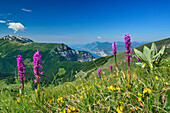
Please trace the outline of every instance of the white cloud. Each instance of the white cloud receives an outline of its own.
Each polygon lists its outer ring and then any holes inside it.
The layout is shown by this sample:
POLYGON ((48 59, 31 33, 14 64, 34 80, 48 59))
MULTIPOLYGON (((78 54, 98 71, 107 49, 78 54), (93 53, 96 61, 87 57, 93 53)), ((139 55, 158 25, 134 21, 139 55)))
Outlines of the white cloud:
POLYGON ((10 26, 8 26, 9 29, 13 29, 15 34, 18 30, 24 31, 22 30, 27 29, 20 23, 16 23, 13 22, 6 24, 10 26))
POLYGON ((99 39, 101 39, 101 37, 99 36, 96 37, 99 39))
POLYGON ((22 8, 21 10, 28 12, 32 12, 32 10, 30 10, 22 8))
POLYGON ((0 20, 0 23, 6 23, 6 21, 0 20))

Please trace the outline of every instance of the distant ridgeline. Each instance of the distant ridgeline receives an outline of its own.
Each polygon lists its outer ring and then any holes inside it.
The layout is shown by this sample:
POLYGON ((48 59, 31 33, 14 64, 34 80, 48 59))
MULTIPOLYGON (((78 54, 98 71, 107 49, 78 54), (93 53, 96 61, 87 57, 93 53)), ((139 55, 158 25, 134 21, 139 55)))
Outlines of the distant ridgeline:
MULTIPOLYGON (((105 56, 114 54, 112 52, 112 43, 108 42, 100 42, 96 41, 98 42, 92 42, 94 43, 87 44, 83 46, 80 46, 79 49, 88 51, 100 57, 104 57, 105 56)), ((124 42, 116 42, 117 44, 117 50, 118 52, 122 52, 125 51, 125 46, 124 42)), ((148 42, 138 42, 134 41, 133 43, 132 41, 132 48, 134 48, 147 43, 148 42)))
POLYGON ((30 79, 29 80, 34 78, 33 71, 33 65, 32 63, 33 59, 33 55, 36 51, 38 48, 41 52, 43 69, 44 75, 43 80, 45 80, 47 84, 49 82, 47 81, 52 81, 55 75, 58 83, 59 82, 72 81, 74 78, 75 72, 81 70, 87 62, 91 61, 96 57, 93 57, 90 53, 83 51, 74 50, 62 43, 37 43, 32 41, 32 40, 19 35, 8 35, 0 39, 0 79, 4 79, 5 77, 17 75, 18 71, 17 68, 17 63, 16 59, 18 55, 22 55, 24 64, 26 65, 27 72, 26 79, 30 79), (60 68, 64 69, 67 72, 62 75, 58 76, 58 75, 56 75, 59 71, 60 68))

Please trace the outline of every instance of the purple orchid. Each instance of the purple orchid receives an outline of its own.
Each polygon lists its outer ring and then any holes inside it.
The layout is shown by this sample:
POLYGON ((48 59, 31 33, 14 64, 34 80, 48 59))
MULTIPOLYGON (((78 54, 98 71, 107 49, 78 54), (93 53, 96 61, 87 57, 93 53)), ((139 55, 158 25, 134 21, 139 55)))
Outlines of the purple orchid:
POLYGON ((99 68, 98 71, 99 78, 101 79, 101 77, 102 71, 101 73, 101 68, 99 68))
POLYGON ((118 43, 114 42, 112 44, 112 49, 114 56, 116 56, 117 50, 117 44, 118 43))
MULTIPOLYGON (((24 91, 24 80, 26 79, 25 76, 26 76, 25 71, 26 71, 24 63, 22 61, 22 56, 20 55, 19 54, 17 60, 18 72, 19 78, 22 83, 22 94, 24 91)), ((18 87, 21 88, 21 86, 18 87)))
POLYGON ((112 65, 110 65, 110 66, 110 70, 112 73, 113 69, 112 65))
POLYGON ((137 61, 140 62, 141 62, 140 58, 137 58, 137 61))
POLYGON ((125 42, 125 46, 127 49, 125 51, 125 57, 127 57, 126 61, 128 61, 128 66, 129 72, 128 70, 129 78, 129 82, 131 78, 130 69, 130 61, 133 61, 131 60, 132 54, 131 56, 132 52, 131 41, 130 42, 131 39, 128 33, 127 36, 126 34, 124 38, 125 42))
POLYGON ((113 54, 115 58, 115 61, 117 73, 118 76, 118 69, 116 57, 117 49, 117 43, 115 42, 112 43, 112 48, 113 54))
POLYGON ((39 86, 39 81, 43 78, 38 75, 43 74, 42 69, 42 64, 41 66, 42 61, 40 60, 41 56, 39 53, 40 52, 38 48, 37 51, 34 55, 33 58, 34 62, 33 60, 34 68, 33 66, 34 72, 35 77, 36 75, 36 80, 34 80, 35 84, 37 81, 39 86))

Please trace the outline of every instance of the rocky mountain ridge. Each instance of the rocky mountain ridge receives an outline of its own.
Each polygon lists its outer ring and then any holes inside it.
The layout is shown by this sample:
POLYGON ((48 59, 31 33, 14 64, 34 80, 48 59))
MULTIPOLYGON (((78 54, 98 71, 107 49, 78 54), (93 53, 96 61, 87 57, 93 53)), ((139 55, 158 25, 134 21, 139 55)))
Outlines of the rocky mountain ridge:
POLYGON ((7 35, 1 38, 4 40, 13 40, 23 43, 30 43, 34 41, 28 38, 22 37, 24 36, 11 34, 9 35, 7 35))

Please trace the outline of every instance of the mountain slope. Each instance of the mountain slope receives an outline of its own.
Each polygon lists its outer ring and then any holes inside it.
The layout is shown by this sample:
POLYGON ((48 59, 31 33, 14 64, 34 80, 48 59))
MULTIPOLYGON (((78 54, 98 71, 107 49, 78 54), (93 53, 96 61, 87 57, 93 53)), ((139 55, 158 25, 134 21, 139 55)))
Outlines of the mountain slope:
POLYGON ((34 42, 28 43, 21 43, 20 41, 16 40, 8 40, 0 39, 0 58, 1 56, 0 63, 0 76, 4 77, 13 74, 17 74, 18 70, 17 69, 17 63, 16 59, 18 55, 22 55, 23 59, 24 64, 25 63, 27 71, 27 78, 34 78, 33 73, 33 68, 32 70, 33 65, 32 63, 33 59, 33 55, 36 51, 38 48, 41 52, 40 53, 42 57, 42 62, 44 73, 43 77, 47 79, 45 80, 52 80, 56 75, 58 72, 60 68, 64 68, 66 72, 66 73, 59 77, 57 78, 64 78, 60 80, 64 82, 66 82, 65 81, 74 79, 73 75, 75 74, 75 71, 79 71, 83 66, 85 64, 80 62, 88 62, 93 60, 94 58, 90 53, 83 51, 74 50, 67 46, 67 45, 60 43, 38 43, 34 42))
MULTIPOLYGON (((90 62, 87 63, 91 65, 86 65, 83 69, 83 71, 89 73, 89 74, 93 72, 94 71, 96 72, 99 67, 105 69, 109 70, 110 67, 108 66, 113 65, 114 68, 115 66, 114 56, 112 55, 107 55, 109 56, 98 58, 97 60, 90 62), (92 71, 89 71, 90 70, 92 71)), ((159 50, 161 47, 162 49, 163 45, 166 45, 165 53, 163 57, 166 59, 170 59, 170 38, 167 38, 162 40, 156 41, 154 42, 159 50)), ((126 54, 123 52, 118 52, 117 55, 117 61, 119 69, 126 71, 127 69, 127 62, 125 62, 126 57, 124 55, 126 54)), ((135 48, 139 50, 142 51, 143 51, 143 47, 146 46, 150 48, 152 43, 149 43, 142 45, 138 47, 135 48)), ((136 59, 135 54, 133 50, 132 59, 133 61, 137 61, 137 57, 136 59)), ((136 66, 135 62, 131 62, 131 69, 135 68, 136 66)))

